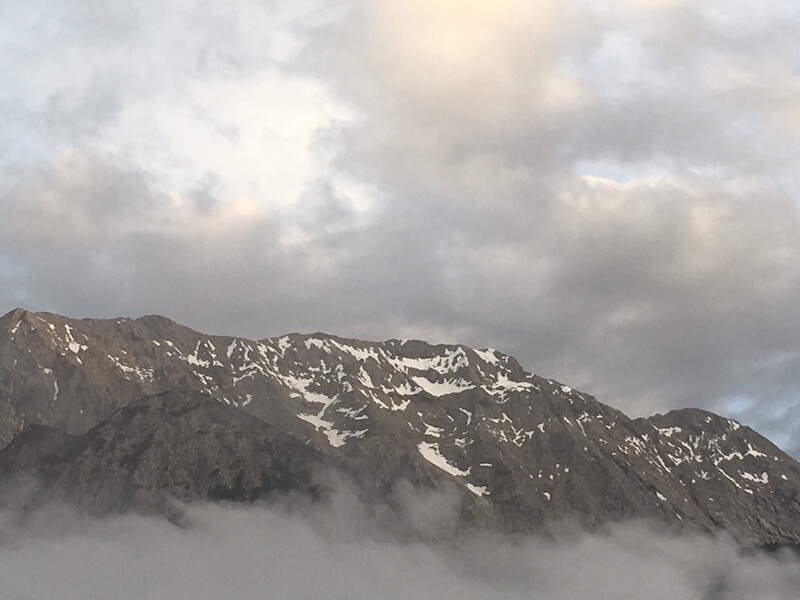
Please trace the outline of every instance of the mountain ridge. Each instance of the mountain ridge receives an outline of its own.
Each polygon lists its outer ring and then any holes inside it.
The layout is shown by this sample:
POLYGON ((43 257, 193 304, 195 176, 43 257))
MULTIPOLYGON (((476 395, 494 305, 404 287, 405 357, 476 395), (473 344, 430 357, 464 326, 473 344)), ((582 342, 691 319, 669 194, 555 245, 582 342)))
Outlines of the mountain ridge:
POLYGON ((28 425, 51 425, 71 434, 84 434, 130 403, 171 391, 210 397, 226 408, 245 413, 341 464, 375 496, 386 495, 399 479, 424 487, 455 485, 465 493, 465 514, 509 531, 534 531, 560 519, 571 519, 588 528, 623 519, 648 519, 701 531, 725 530, 739 539, 765 543, 797 543, 800 539, 800 465, 760 435, 735 421, 698 409, 681 409, 636 420, 567 385, 529 373, 514 358, 496 350, 409 340, 368 342, 324 334, 292 334, 259 340, 202 334, 169 319, 152 315, 135 319, 70 319, 49 313, 33 313, 17 309, 0 318, 0 400, 0 442, 8 443, 28 425))

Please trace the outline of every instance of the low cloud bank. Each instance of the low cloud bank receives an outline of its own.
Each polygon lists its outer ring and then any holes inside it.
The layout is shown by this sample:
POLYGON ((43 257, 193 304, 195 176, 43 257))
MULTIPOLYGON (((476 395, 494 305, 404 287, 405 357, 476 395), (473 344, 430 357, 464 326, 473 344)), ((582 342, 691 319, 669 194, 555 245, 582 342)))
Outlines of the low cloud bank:
POLYGON ((401 492, 401 508, 388 515, 366 508, 345 490, 323 505, 198 505, 188 508, 189 527, 178 528, 158 518, 129 515, 103 519, 81 516, 61 505, 26 513, 7 508, 0 512, 0 575, 4 598, 12 600, 54 599, 185 600, 232 598, 239 600, 271 598, 294 599, 495 599, 540 598, 553 600, 587 598, 696 600, 795 599, 800 585, 800 564, 788 555, 743 554, 732 541, 660 535, 643 525, 620 525, 600 534, 567 534, 557 540, 532 537, 512 539, 496 535, 472 535, 460 540, 434 541, 437 525, 448 520, 449 496, 401 492))

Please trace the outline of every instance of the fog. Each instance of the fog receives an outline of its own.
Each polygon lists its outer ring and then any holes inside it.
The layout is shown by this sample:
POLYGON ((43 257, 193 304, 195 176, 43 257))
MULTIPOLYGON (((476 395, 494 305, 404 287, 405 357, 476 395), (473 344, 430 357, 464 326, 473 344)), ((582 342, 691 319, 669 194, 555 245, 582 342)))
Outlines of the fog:
POLYGON ((574 599, 578 598, 735 600, 796 598, 800 585, 800 564, 788 555, 743 554, 731 540, 665 536, 642 524, 619 525, 595 534, 566 533, 557 539, 539 537, 513 538, 479 533, 441 540, 437 528, 452 523, 452 495, 411 493, 407 488, 398 495, 400 507, 392 512, 366 509, 347 489, 339 492, 327 503, 314 506, 292 500, 270 505, 194 505, 186 509, 188 526, 178 527, 158 517, 127 515, 101 519, 83 516, 66 507, 53 505, 31 512, 5 507, 0 514, 0 579, 5 600, 76 599, 196 600, 205 599, 443 599, 574 599))

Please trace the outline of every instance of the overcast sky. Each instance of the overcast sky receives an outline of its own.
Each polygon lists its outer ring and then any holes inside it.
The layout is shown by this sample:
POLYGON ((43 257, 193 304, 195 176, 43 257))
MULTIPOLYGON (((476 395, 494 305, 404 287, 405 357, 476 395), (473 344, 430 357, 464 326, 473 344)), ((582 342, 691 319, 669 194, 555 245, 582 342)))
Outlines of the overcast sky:
POLYGON ((794 0, 536 0, 182 0, 102 1, 0 0, 0 312, 19 306, 77 316, 109 317, 160 313, 202 331, 259 337, 318 330, 369 339, 412 337, 502 349, 536 373, 561 380, 635 416, 698 405, 739 418, 800 455, 800 44, 800 5, 794 0))

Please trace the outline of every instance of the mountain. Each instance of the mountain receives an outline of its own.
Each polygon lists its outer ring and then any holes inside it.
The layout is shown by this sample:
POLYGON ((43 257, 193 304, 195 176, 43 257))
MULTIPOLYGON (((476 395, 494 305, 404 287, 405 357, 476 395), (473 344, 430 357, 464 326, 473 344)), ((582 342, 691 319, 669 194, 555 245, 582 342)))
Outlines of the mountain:
POLYGON ((272 493, 298 492, 318 497, 321 491, 318 473, 338 467, 336 461, 240 411, 231 410, 210 398, 194 393, 168 391, 140 399, 125 406, 84 434, 70 435, 59 429, 43 425, 28 426, 0 454, 0 474, 34 473, 49 484, 45 500, 54 489, 91 513, 102 514, 134 508, 146 508, 180 516, 180 511, 171 500, 188 501, 196 499, 251 501, 272 493))
POLYGON ((649 519, 674 527, 705 531, 724 530, 747 544, 800 544, 800 465, 759 434, 731 420, 694 408, 633 420, 589 395, 525 371, 515 359, 497 351, 405 340, 365 342, 318 334, 254 340, 201 334, 162 317, 106 320, 74 319, 17 309, 0 318, 0 406, 0 443, 11 443, 0 454, 0 472, 10 475, 31 471, 103 506, 123 505, 141 497, 253 499, 273 490, 314 489, 313 470, 332 467, 356 480, 366 497, 387 498, 399 480, 429 488, 449 485, 461 490, 462 521, 509 531, 537 531, 566 519, 590 528, 621 519, 649 519))

